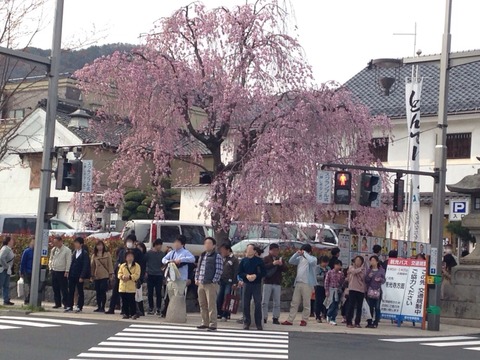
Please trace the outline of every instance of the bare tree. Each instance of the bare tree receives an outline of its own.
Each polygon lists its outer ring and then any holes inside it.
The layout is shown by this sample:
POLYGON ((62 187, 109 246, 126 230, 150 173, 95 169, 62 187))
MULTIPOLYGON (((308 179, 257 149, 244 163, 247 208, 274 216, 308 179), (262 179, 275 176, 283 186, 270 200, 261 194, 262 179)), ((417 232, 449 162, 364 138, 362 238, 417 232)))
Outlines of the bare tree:
MULTIPOLYGON (((25 90, 35 82, 26 82, 27 78, 35 74, 44 74, 46 69, 25 63, 7 56, 0 55, 0 163, 9 152, 9 143, 16 135, 17 131, 23 120, 22 114, 9 114, 8 104, 10 100, 20 89, 25 90), (22 74, 14 82, 9 82, 16 74, 22 74)), ((5 0, 0 2, 0 46, 8 48, 19 49, 27 49, 31 44, 34 38, 44 26, 44 18, 43 14, 47 0, 5 0)), ((0 171, 2 167, 0 164, 0 171)))

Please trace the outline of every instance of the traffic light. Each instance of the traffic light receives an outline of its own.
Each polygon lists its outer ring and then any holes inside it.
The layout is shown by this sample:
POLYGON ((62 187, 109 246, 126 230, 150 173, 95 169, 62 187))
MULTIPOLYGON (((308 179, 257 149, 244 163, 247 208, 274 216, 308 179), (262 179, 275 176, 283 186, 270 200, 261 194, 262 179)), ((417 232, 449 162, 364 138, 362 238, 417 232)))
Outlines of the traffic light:
POLYGON ((342 171, 335 172, 334 196, 334 204, 340 204, 349 205, 351 201, 351 194, 352 176, 350 172, 342 171))
POLYGON ((372 202, 378 203, 377 198, 379 201, 380 192, 379 187, 380 181, 380 177, 377 175, 366 173, 362 173, 360 178, 359 189, 357 193, 358 199, 358 203, 363 206, 370 207, 372 206, 372 202))
POLYGON ((404 210, 404 196, 405 198, 404 189, 404 180, 396 178, 394 182, 393 206, 393 211, 396 212, 403 212, 404 210))
POLYGON ((64 188, 67 187, 69 192, 80 192, 82 189, 83 164, 81 160, 75 159, 68 162, 64 164, 64 180, 63 184, 64 188))
POLYGON ((57 159, 57 168, 55 173, 56 181, 55 189, 58 190, 65 190, 65 177, 68 175, 66 169, 65 164, 65 160, 62 156, 57 159))

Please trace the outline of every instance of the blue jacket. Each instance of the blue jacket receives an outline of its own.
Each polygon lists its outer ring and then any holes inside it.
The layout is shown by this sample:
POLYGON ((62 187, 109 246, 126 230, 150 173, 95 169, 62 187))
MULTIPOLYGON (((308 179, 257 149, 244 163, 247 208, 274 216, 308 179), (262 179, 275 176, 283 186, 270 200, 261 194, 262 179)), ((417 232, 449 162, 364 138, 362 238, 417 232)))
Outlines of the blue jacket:
POLYGON ((302 258, 303 258, 307 261, 308 261, 309 268, 308 275, 308 284, 313 287, 313 286, 317 285, 316 275, 317 259, 316 257, 311 255, 304 251, 303 256, 303 257, 297 253, 296 253, 289 259, 289 263, 293 265, 297 265, 298 266, 302 258))
POLYGON ((177 265, 182 280, 189 280, 189 271, 188 264, 192 264, 195 263, 195 258, 186 248, 181 248, 177 250, 173 250, 169 252, 163 257, 162 262, 163 264, 167 264, 171 261, 180 260, 180 265, 177 265))
POLYGON ((32 274, 33 258, 34 249, 30 247, 27 247, 23 252, 22 254, 20 268, 20 273, 21 275, 26 274, 32 274))

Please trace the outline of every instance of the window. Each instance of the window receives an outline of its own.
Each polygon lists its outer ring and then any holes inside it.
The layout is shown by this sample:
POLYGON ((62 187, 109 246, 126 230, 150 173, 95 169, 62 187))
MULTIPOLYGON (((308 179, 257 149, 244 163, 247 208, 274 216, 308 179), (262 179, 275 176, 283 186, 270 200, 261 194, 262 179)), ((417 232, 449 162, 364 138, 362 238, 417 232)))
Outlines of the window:
POLYGON ((182 233, 186 238, 187 239, 187 243, 191 244, 202 245, 204 241, 205 237, 205 233, 203 227, 201 226, 192 226, 182 225, 181 227, 182 233))
POLYGON ((447 149, 447 159, 466 159, 471 157, 471 133, 455 133, 453 134, 447 134, 447 139, 446 143, 447 149))
POLYGON ((370 147, 370 151, 376 160, 380 160, 382 162, 387 162, 388 160, 388 151, 389 139, 387 138, 373 138, 370 147))
POLYGON ((15 110, 10 110, 8 114, 8 118, 15 119, 23 119, 25 112, 25 110, 23 109, 17 109, 15 110))
POLYGON ((72 229, 72 227, 65 223, 61 221, 57 220, 50 220, 50 228, 54 230, 59 230, 72 229))
POLYGON ((174 225, 161 225, 161 234, 160 238, 166 243, 172 243, 176 239, 179 234, 180 236, 180 230, 178 226, 174 225))
POLYGON ((36 218, 5 218, 3 226, 3 233, 14 234, 35 234, 36 222, 36 218))

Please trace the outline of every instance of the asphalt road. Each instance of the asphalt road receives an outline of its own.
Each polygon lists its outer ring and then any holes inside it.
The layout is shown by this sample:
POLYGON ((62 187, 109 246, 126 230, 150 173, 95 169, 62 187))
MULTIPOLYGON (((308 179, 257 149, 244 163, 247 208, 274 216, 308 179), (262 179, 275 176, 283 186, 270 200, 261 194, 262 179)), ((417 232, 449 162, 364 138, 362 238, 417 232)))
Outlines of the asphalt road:
POLYGON ((262 332, 251 331, 247 332, 239 329, 219 329, 215 334, 198 330, 191 326, 176 326, 136 322, 93 320, 85 320, 49 317, 45 316, 0 316, 0 359, 31 360, 129 359, 158 360, 206 360, 210 359, 257 360, 274 359, 307 360, 323 358, 336 359, 403 360, 407 357, 414 359, 431 360, 445 359, 466 360, 480 358, 480 335, 437 337, 425 339, 416 337, 408 338, 389 337, 383 338, 378 336, 361 334, 345 334, 266 331, 262 332))

